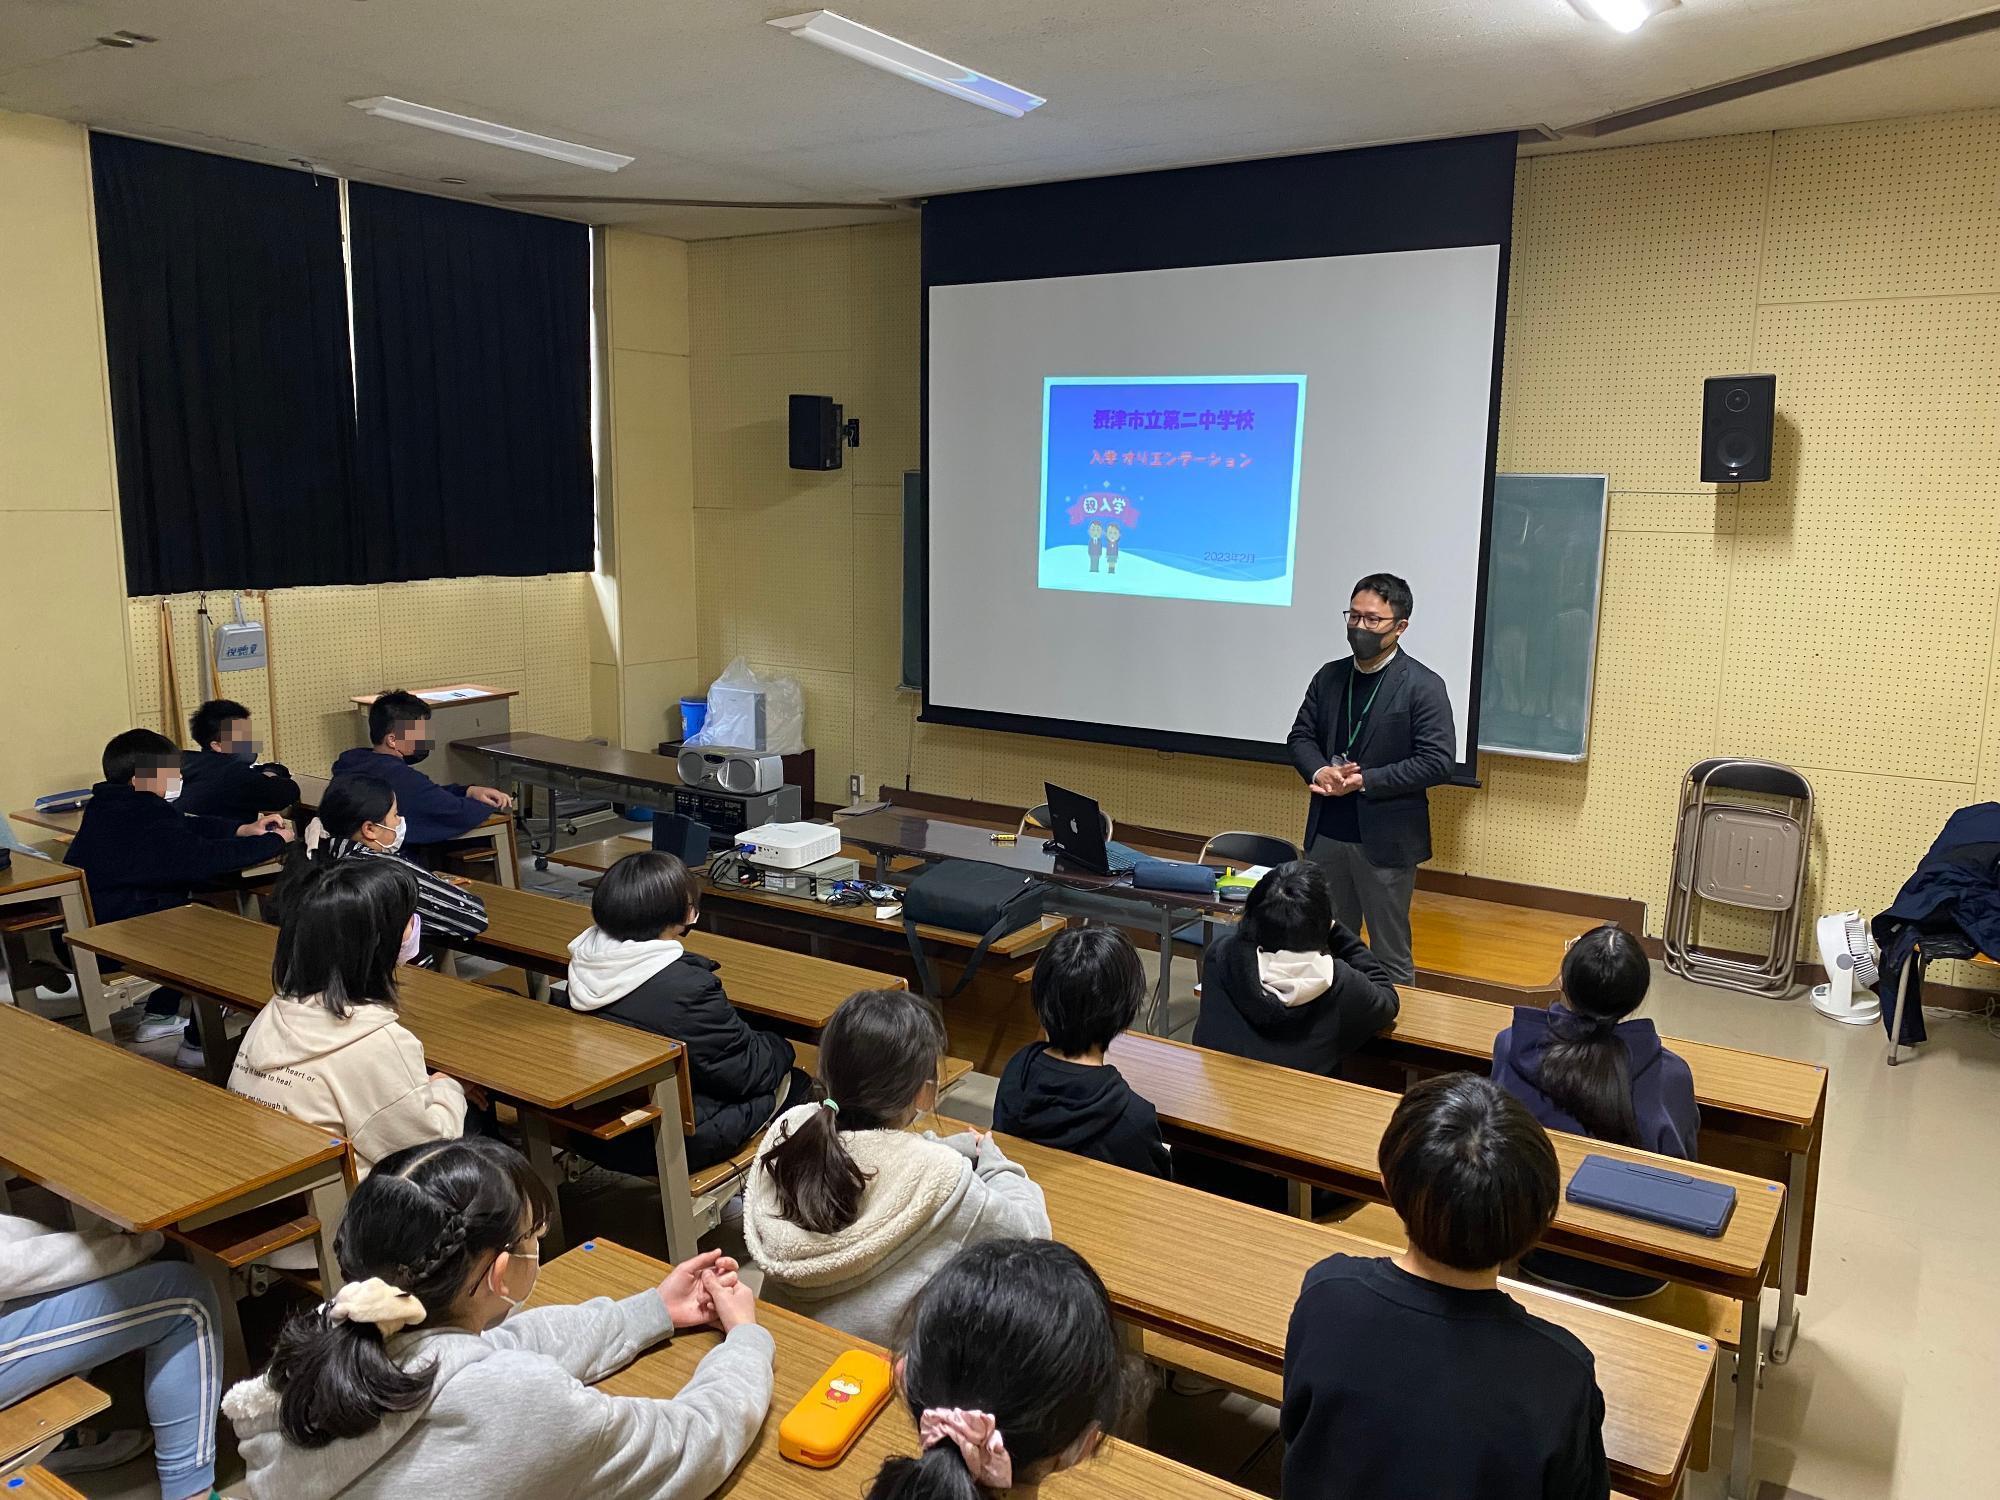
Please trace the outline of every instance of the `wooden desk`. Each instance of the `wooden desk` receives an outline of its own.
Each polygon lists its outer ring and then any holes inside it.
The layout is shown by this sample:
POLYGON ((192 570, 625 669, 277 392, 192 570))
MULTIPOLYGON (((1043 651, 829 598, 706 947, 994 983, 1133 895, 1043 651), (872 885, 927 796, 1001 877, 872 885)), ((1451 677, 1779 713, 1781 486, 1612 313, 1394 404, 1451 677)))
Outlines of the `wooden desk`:
MULTIPOLYGON (((1288 1320, 1305 1273, 1327 1255, 1383 1256, 1384 1248, 1343 1231, 1217 1198, 1197 1190, 1000 1134, 996 1139, 1044 1190, 1055 1236, 1079 1251, 1100 1274, 1122 1319, 1270 1371, 1281 1371, 1288 1320), (1171 1236, 1170 1252, 1162 1254, 1164 1233, 1171 1236)), ((1592 1349, 1607 1407, 1603 1437, 1617 1483, 1634 1494, 1666 1500, 1676 1493, 1706 1403, 1716 1352, 1711 1340, 1557 1293, 1507 1281, 1503 1287, 1534 1314, 1566 1328, 1592 1349)))
MULTIPOLYGON (((853 1348, 887 1352, 780 1308, 760 1304, 758 1316, 776 1343, 772 1408, 748 1456, 717 1494, 767 1500, 855 1500, 888 1457, 919 1451, 906 1405, 894 1399, 886 1406, 840 1464, 830 1469, 807 1469, 779 1457, 778 1424, 841 1352, 853 1348)), ((1040 1490, 1048 1500, 1248 1500, 1250 1492, 1122 1441, 1110 1440, 1091 1463, 1051 1477, 1040 1490)), ((656 1285, 668 1273, 667 1265, 600 1238, 545 1264, 529 1306, 572 1304, 598 1296, 622 1298, 656 1285)), ((607 1394, 663 1398, 679 1393, 702 1356, 720 1340, 713 1331, 689 1331, 647 1353, 598 1385, 607 1394)))
MULTIPOLYGON (((92 920, 83 872, 27 848, 17 848, 8 867, 0 869, 0 910, 49 901, 57 902, 65 932, 76 932, 89 926, 92 920)), ((94 1037, 111 1040, 111 1015, 94 954, 72 950, 73 969, 87 1025, 94 1037)))
POLYGON ((1533 992, 1557 986, 1562 959, 1571 940, 1603 923, 1599 917, 1515 906, 1438 891, 1417 889, 1411 899, 1412 949, 1418 970, 1469 979, 1481 984, 1533 992))
MULTIPOLYGON (((907 989, 902 977, 704 933, 698 928, 683 940, 688 951, 717 962, 732 1005, 810 1035, 817 1035, 843 1000, 861 989, 907 989)), ((537 976, 564 976, 569 962, 568 944, 592 924, 587 905, 529 891, 505 890, 486 894, 489 927, 480 935, 453 945, 525 967, 537 976)))
MULTIPOLYGON (((1170 1139, 1304 1183, 1384 1199, 1376 1152, 1397 1100, 1393 1094, 1157 1038, 1128 1034, 1115 1040, 1108 1055, 1136 1092, 1153 1103, 1170 1139)), ((1746 1367, 1754 1371, 1760 1337, 1761 1292, 1776 1259, 1785 1190, 1775 1183, 1551 1131, 1565 1185, 1587 1154, 1658 1163, 1732 1185, 1737 1205, 1723 1234, 1715 1239, 1561 1201, 1543 1245, 1599 1262, 1701 1288, 1740 1302, 1746 1367)), ((1732 1496, 1746 1496, 1757 1381, 1738 1381, 1732 1496)))
MULTIPOLYGON (((1702 1114, 1703 1159, 1716 1165, 1781 1177, 1788 1184, 1783 1239, 1775 1280, 1781 1297, 1771 1359, 1783 1364, 1795 1342, 1798 1320, 1794 1297, 1807 1289, 1826 1097, 1827 1069, 1819 1065, 1716 1046, 1684 1038, 1663 1037, 1668 1047, 1688 1063, 1702 1114)), ((1402 988, 1400 1013, 1394 1025, 1366 1049, 1435 1070, 1489 1064, 1496 1036, 1512 1022, 1511 1007, 1432 991, 1402 988)))
POLYGON ((80 1378, 71 1376, 0 1410, 0 1474, 19 1464, 27 1454, 109 1407, 110 1397, 80 1378))
MULTIPOLYGON (((595 793, 619 802, 672 811, 674 793, 681 785, 676 761, 662 755, 538 734, 490 734, 453 740, 453 754, 478 758, 491 765, 494 778, 522 786, 539 786, 548 790, 547 847, 535 849, 537 869, 545 869, 555 847, 558 825, 554 794, 565 791, 585 795, 595 793)), ((810 804, 810 788, 804 794, 810 804)))
MULTIPOLYGON (((571 1012, 420 969, 399 969, 399 1019, 424 1045, 428 1065, 518 1106, 530 1160, 553 1194, 558 1185, 549 1136, 549 1120, 643 1091, 659 1114, 651 1121, 668 1243, 677 1254, 691 1253, 696 1241, 688 1190, 684 1130, 691 1128, 692 1106, 680 1044, 635 1028, 603 1024, 571 1012)), ((229 1063, 220 1005, 253 1012, 270 1002, 275 929, 204 907, 192 905, 95 927, 71 938, 133 970, 197 996, 210 1075, 225 1083, 229 1063)), ((552 1218, 551 1235, 560 1243, 560 1211, 552 1218)))
MULTIPOLYGON (((224 1360, 235 1371, 246 1366, 227 1267, 205 1251, 197 1230, 285 1199, 304 1196, 317 1223, 313 1241, 323 1285, 335 1290, 342 1283, 333 1243, 347 1201, 345 1141, 155 1062, 13 1007, 0 1007, 0 1165, 123 1230, 167 1232, 195 1251, 195 1260, 214 1284, 224 1311, 224 1360)), ((242 920, 209 912, 224 923, 242 920)))

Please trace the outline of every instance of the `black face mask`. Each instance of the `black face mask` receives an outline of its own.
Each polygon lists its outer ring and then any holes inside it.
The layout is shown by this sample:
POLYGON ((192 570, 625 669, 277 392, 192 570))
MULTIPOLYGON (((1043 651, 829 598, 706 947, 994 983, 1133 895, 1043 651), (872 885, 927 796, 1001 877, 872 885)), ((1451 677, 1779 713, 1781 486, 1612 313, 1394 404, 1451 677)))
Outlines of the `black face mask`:
POLYGON ((406 764, 415 765, 426 759, 431 752, 432 746, 431 741, 423 741, 413 750, 403 753, 402 758, 406 764))
POLYGON ((1380 634, 1359 626, 1349 626, 1346 631, 1347 641, 1355 658, 1364 661, 1372 661, 1394 643, 1394 636, 1388 633, 1380 634))

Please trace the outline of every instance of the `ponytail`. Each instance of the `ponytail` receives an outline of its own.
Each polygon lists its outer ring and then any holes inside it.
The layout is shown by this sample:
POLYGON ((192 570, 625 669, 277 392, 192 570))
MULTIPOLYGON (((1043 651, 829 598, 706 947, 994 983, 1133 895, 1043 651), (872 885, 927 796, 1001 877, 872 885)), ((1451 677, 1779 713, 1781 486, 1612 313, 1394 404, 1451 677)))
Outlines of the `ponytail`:
POLYGON ((1566 953, 1561 973, 1566 1005, 1549 1011, 1550 1042, 1543 1054, 1540 1075, 1542 1091, 1595 1139, 1637 1146, 1640 1134, 1633 1103, 1629 1051, 1615 1027, 1641 1005, 1650 982, 1650 968, 1636 937, 1609 923, 1581 935, 1566 953))
POLYGON ((927 1449, 919 1457, 895 1457, 885 1462, 865 1495, 865 1500, 982 1500, 982 1490, 973 1480, 960 1453, 951 1444, 941 1444, 927 1449))
POLYGON ((777 1196, 779 1216, 815 1234, 835 1234, 855 1222, 869 1177, 839 1139, 842 1131, 902 1127, 927 1083, 935 1083, 944 1047, 943 1026, 927 1001, 908 991, 860 991, 842 1002, 822 1032, 814 1096, 819 1106, 804 1120, 781 1128, 779 1139, 764 1152, 761 1164, 777 1196))
MULTIPOLYGON (((412 1146, 385 1158, 355 1191, 336 1237, 336 1256, 349 1283, 374 1278, 422 1305, 422 1328, 445 1323, 483 1269, 484 1257, 506 1251, 547 1221, 546 1191, 521 1157, 497 1140, 476 1138, 412 1146)), ((381 1326, 337 1315, 338 1299, 292 1320, 281 1333, 265 1378, 280 1398, 279 1421, 287 1440, 303 1448, 321 1448, 338 1439, 364 1436, 391 1415, 419 1409, 429 1401, 435 1377, 435 1361, 407 1370, 391 1355, 381 1326)))

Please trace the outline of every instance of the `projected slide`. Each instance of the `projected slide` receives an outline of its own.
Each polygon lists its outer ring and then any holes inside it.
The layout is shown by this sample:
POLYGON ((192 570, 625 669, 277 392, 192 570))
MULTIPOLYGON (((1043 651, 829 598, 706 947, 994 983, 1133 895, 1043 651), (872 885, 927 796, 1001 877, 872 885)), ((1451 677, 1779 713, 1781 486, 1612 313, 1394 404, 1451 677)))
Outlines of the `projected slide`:
POLYGON ((1285 607, 1292 603, 1305 375, 1044 378, 1038 584, 1045 589, 1285 607))

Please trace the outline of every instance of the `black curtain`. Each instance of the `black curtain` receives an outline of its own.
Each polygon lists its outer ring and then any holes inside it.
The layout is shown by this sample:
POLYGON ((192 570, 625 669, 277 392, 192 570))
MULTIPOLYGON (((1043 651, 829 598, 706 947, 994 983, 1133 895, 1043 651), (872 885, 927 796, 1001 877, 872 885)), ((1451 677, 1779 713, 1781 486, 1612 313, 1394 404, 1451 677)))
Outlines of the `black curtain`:
POLYGON ((348 189, 358 410, 358 492, 367 523, 367 575, 375 580, 486 574, 521 575, 589 569, 593 564, 594 531, 590 393, 590 241, 583 225, 355 183, 348 189))
POLYGON ((332 178, 93 133, 91 153, 128 589, 135 594, 355 581, 363 572, 362 532, 352 497, 353 414, 338 183, 332 178))

